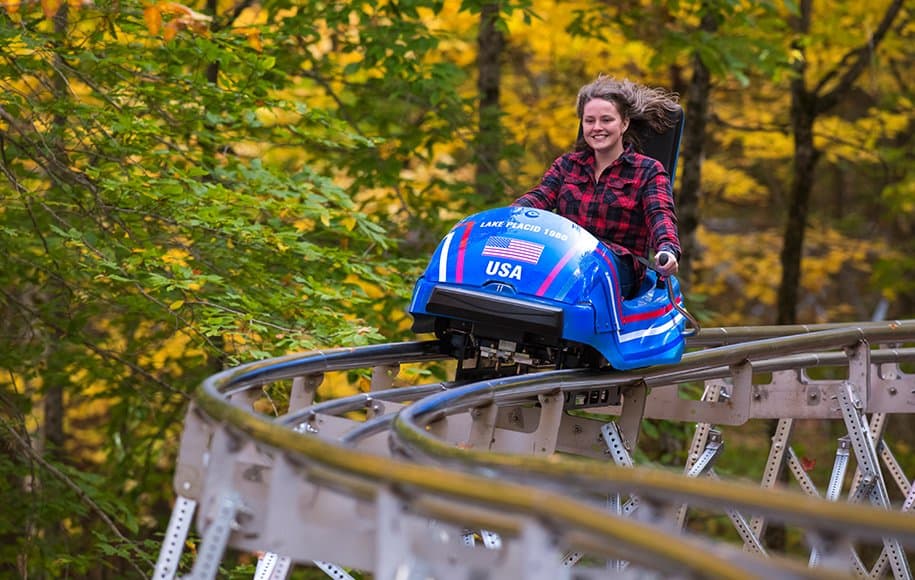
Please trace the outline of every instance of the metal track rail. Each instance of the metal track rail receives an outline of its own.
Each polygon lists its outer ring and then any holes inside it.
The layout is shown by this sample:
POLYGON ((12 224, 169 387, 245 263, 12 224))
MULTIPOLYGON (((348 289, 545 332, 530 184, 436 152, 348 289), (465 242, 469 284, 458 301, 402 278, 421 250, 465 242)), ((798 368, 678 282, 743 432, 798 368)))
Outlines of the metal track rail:
MULTIPOLYGON (((334 578, 348 578, 347 568, 372 572, 376 578, 598 578, 612 568, 615 576, 736 577, 835 577, 840 574, 912 576, 904 548, 915 544, 915 520, 905 513, 915 494, 876 426, 868 429, 868 418, 915 412, 915 380, 899 367, 915 360, 915 349, 899 347, 915 340, 915 320, 886 323, 703 330, 691 339, 681 364, 625 373, 565 370, 502 378, 462 385, 446 383, 393 388, 400 366, 441 360, 436 340, 307 353, 249 364, 214 375, 200 386, 186 418, 174 480, 178 497, 154 577, 211 579, 230 550, 261 553, 257 578, 282 578, 295 565, 313 565, 334 578), (712 425, 743 425, 752 419, 832 419, 846 425, 855 462, 861 474, 849 492, 855 503, 836 501, 842 481, 831 481, 823 499, 791 453, 771 453, 761 486, 720 479, 713 466, 723 453, 722 439, 712 425), (682 475, 633 463, 641 423, 648 417, 696 423, 693 451, 682 475), (371 392, 315 404, 315 391, 326 373, 372 368, 371 392), (738 543, 682 532, 688 508, 726 515, 735 527, 738 543), (805 558, 769 554, 760 538, 770 522, 800 530, 809 547, 805 558), (288 406, 279 417, 260 414, 252 406, 266 385, 281 385, 288 393, 288 406), (195 513, 200 542, 194 562, 182 551, 195 513), (774 482, 787 467, 801 479, 801 492, 776 488, 774 482), (829 366, 844 370, 836 380, 810 380, 805 369, 829 366), (883 460, 898 488, 891 497, 880 467, 883 460), (683 394, 703 382, 706 394, 693 400, 683 394), (860 553, 874 545, 881 556, 871 564, 860 553), (906 500, 900 509, 892 503, 899 493, 906 500)), ((773 449, 790 449, 790 428, 773 439, 773 449)))

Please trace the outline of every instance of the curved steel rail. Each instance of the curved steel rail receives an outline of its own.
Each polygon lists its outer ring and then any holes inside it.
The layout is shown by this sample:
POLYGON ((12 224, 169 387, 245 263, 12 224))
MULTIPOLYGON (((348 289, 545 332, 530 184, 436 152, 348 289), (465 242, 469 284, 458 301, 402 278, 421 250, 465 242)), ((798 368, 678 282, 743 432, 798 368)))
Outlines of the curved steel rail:
MULTIPOLYGON (((622 489, 617 479, 620 475, 611 464, 564 462, 552 457, 534 457, 482 452, 455 446, 432 435, 427 427, 443 417, 490 405, 505 405, 562 390, 617 383, 623 385, 639 381, 647 388, 669 385, 679 374, 682 380, 697 378, 688 370, 703 369, 703 377, 721 377, 730 374, 730 365, 758 363, 759 369, 784 370, 828 361, 835 364, 848 357, 836 355, 801 355, 788 358, 770 358, 792 355, 806 348, 842 348, 869 339, 911 340, 915 335, 902 336, 882 328, 834 328, 799 337, 775 338, 687 354, 681 364, 640 374, 626 373, 610 381, 599 373, 587 377, 575 372, 559 371, 480 382, 426 397, 392 417, 394 440, 399 452, 410 457, 424 457, 467 472, 486 472, 510 479, 539 480, 542 486, 559 489, 574 479, 578 490, 598 494, 632 492, 632 488, 622 489)), ((900 534, 912 542, 909 516, 901 516, 894 525, 902 525, 890 533, 880 514, 868 522, 876 514, 871 509, 839 511, 827 503, 803 501, 796 495, 772 491, 760 499, 757 488, 709 488, 707 481, 667 479, 671 474, 646 470, 637 475, 641 495, 661 494, 658 501, 668 498, 668 494, 679 495, 679 500, 721 509, 732 507, 776 517, 783 521, 810 520, 832 512, 827 532, 838 533, 852 529, 871 538, 900 534)), ((915 361, 915 349, 888 351, 874 358, 881 362, 915 361)))
MULTIPOLYGON (((653 398, 690 381, 731 381, 731 398, 747 408, 736 417, 745 422, 759 405, 748 391, 781 388, 776 381, 761 387, 746 380, 754 373, 801 373, 805 367, 849 365, 849 379, 828 384, 814 382, 823 392, 851 393, 862 413, 893 400, 875 395, 871 369, 914 359, 912 349, 872 349, 869 344, 901 344, 915 339, 915 321, 889 323, 705 329, 689 339, 690 348, 712 347, 687 353, 680 364, 627 373, 566 370, 460 385, 445 383, 390 389, 390 371, 400 365, 442 359, 436 340, 333 350, 257 362, 219 373, 200 385, 186 421, 175 478, 183 520, 170 527, 156 571, 157 579, 175 576, 190 517, 199 502, 197 526, 205 535, 192 576, 208 579, 227 547, 281 554, 295 562, 328 561, 374 572, 379 579, 427 569, 458 579, 475 570, 495 570, 528 578, 569 578, 561 554, 571 551, 664 573, 702 577, 804 576, 835 575, 835 568, 808 567, 796 561, 760 557, 736 547, 678 533, 661 514, 687 504, 731 514, 738 510, 775 521, 804 526, 822 555, 837 543, 892 539, 891 549, 915 543, 915 520, 904 514, 870 506, 813 500, 794 492, 768 490, 763 495, 757 486, 680 475, 656 469, 633 469, 603 462, 561 459, 556 453, 565 393, 599 390, 621 395, 620 424, 630 429, 652 413, 672 412, 662 404, 652 412, 653 398), (367 367, 380 369, 378 391, 314 405, 313 394, 324 373, 367 367), (544 444, 540 456, 492 451, 500 412, 538 413, 538 429, 531 435, 515 431, 513 436, 544 444), (292 380, 289 412, 276 419, 254 412, 249 402, 268 384, 292 380), (466 538, 466 528, 497 531, 506 540, 499 550, 468 550, 453 538, 466 538), (644 504, 632 518, 605 510, 607 498, 622 494, 638 496, 644 504), (465 420, 456 439, 443 424, 465 420), (365 422, 343 419, 342 414, 365 411, 365 422), (430 521, 438 531, 430 541, 430 521)), ((726 416, 713 400, 696 415, 726 416)), ((908 567, 894 563, 894 574, 905 573, 908 567)))

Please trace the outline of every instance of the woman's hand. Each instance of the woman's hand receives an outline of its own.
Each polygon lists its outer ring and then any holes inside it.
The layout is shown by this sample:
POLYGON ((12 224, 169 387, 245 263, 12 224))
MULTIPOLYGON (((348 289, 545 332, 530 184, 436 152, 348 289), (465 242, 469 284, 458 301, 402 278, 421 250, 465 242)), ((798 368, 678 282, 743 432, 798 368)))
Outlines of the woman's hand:
POLYGON ((661 276, 670 276, 676 274, 678 271, 678 261, 676 257, 672 252, 665 250, 661 250, 656 253, 655 258, 655 264, 654 268, 661 276))

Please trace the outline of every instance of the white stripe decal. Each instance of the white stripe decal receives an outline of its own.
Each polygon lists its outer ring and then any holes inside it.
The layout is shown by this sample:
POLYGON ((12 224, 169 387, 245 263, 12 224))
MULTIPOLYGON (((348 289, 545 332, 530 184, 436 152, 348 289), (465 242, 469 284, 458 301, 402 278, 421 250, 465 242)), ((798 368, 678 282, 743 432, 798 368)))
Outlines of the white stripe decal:
POLYGON ((617 303, 615 299, 615 293, 613 290, 614 286, 612 278, 609 273, 605 270, 604 274, 607 281, 611 296, 610 297, 610 311, 612 316, 614 327, 618 329, 622 327, 619 318, 617 310, 617 303))
POLYGON ((446 235, 442 243, 441 254, 440 252, 438 279, 440 281, 446 281, 447 271, 447 260, 451 242, 454 236, 453 230, 446 235))
POLYGON ((680 324, 684 319, 683 315, 677 312, 673 319, 660 326, 652 327, 619 335, 620 341, 622 343, 641 339, 647 337, 665 333, 680 324))

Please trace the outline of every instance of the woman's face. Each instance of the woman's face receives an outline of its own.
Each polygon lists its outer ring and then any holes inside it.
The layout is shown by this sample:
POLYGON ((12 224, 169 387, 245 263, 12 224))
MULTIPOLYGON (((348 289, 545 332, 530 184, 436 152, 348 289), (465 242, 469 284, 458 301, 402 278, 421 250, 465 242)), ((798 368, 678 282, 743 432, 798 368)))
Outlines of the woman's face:
POLYGON ((606 153, 618 155, 622 153, 623 145, 622 137, 628 126, 628 121, 623 120, 616 106, 613 102, 602 99, 592 99, 585 104, 583 109, 582 122, 583 135, 587 144, 597 153, 606 153))

